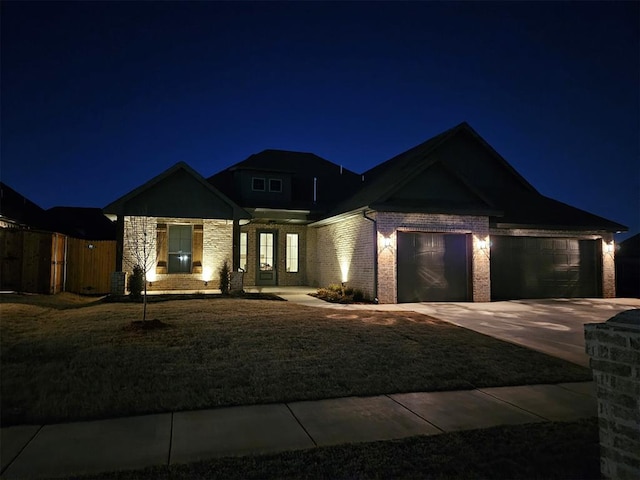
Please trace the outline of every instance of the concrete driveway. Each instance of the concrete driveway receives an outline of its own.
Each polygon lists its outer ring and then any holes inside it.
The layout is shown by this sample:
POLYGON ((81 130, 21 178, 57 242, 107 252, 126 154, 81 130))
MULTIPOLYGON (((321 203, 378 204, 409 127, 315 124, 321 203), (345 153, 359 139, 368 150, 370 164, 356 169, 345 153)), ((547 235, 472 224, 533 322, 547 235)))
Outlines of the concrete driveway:
POLYGON ((524 300, 482 303, 426 303, 397 305, 403 309, 419 312, 503 340, 518 344, 585 366, 589 365, 589 357, 585 352, 584 331, 583 324, 604 322, 621 311, 640 308, 640 299, 622 298, 624 299, 560 299, 524 300))
POLYGON ((329 303, 307 295, 317 290, 309 287, 272 287, 272 291, 289 301, 313 307, 350 310, 411 311, 424 314, 488 335, 533 349, 585 366, 589 366, 589 356, 585 353, 584 324, 604 322, 623 310, 640 309, 640 299, 626 298, 605 299, 595 298, 518 300, 481 303, 464 302, 454 303, 427 302, 423 303, 383 304, 378 305, 366 304, 337 304, 329 303))

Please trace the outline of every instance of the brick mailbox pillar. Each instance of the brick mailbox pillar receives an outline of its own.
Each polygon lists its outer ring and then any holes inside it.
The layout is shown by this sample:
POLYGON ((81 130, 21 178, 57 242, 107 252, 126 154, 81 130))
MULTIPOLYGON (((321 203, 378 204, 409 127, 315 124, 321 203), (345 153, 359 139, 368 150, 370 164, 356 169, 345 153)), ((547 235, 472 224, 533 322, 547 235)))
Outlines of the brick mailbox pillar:
POLYGON ((127 286, 126 284, 127 276, 127 272, 112 272, 110 280, 111 282, 110 293, 116 295, 125 295, 127 286))
POLYGON ((640 479, 640 309, 624 311, 604 323, 585 325, 586 350, 590 357, 590 364, 597 391, 601 458, 601 473, 606 479, 640 479))

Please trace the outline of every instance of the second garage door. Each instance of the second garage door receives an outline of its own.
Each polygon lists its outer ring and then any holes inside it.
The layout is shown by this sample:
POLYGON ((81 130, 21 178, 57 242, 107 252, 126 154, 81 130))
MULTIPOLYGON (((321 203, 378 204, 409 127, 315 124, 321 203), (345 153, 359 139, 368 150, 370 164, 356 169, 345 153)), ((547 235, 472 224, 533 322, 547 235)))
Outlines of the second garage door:
POLYGON ((572 238, 552 238, 491 236, 491 292, 492 300, 501 300, 531 298, 599 297, 602 293, 601 280, 601 253, 599 240, 583 240, 572 238))
POLYGON ((397 273, 398 302, 443 301, 470 301, 470 267, 469 240, 467 235, 458 234, 425 233, 419 232, 398 232, 397 273))

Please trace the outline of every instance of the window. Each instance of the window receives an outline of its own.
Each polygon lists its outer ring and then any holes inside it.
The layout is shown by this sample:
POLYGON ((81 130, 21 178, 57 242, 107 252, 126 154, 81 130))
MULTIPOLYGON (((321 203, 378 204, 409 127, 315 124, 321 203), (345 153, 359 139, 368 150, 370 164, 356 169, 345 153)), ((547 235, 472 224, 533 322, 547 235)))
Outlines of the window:
POLYGON ((257 191, 265 191, 265 178, 253 177, 252 180, 252 190, 257 191))
POLYGON ((278 179, 269 179, 269 191, 272 192, 282 192, 282 180, 278 179))
POLYGON ((286 234, 286 272, 298 272, 298 262, 299 244, 298 242, 299 238, 298 234, 286 234))
POLYGON ((259 246, 260 268, 261 271, 272 271, 274 268, 274 256, 273 252, 274 238, 274 233, 268 233, 264 232, 259 234, 259 246))
POLYGON ((243 271, 247 272, 247 266, 248 236, 247 232, 241 232, 240 235, 240 267, 243 271))
POLYGON ((168 249, 168 273, 191 273, 192 257, 192 225, 169 225, 168 236, 169 236, 168 249))

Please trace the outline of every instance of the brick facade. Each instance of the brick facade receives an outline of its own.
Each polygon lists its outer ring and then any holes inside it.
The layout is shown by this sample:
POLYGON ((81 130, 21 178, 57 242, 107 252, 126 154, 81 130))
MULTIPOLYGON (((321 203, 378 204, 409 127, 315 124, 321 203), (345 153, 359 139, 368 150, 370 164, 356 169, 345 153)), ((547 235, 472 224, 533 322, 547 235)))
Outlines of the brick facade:
POLYGON ((319 227, 309 228, 313 231, 309 249, 314 251, 310 256, 313 260, 314 265, 310 271, 309 279, 312 286, 326 286, 343 282, 349 287, 360 290, 369 298, 373 299, 375 295, 374 273, 375 269, 374 246, 374 224, 360 213, 339 221, 319 227))
POLYGON ((146 232, 147 245, 151 251, 147 264, 148 291, 179 290, 190 290, 201 291, 219 288, 218 273, 225 259, 231 266, 233 245, 232 233, 234 228, 231 220, 224 220, 157 217, 133 217, 125 216, 124 223, 123 266, 128 274, 132 272, 134 264, 141 263, 136 260, 135 245, 130 239, 137 237, 141 243, 146 232), (156 240, 158 224, 203 225, 202 268, 200 272, 194 273, 156 273, 155 267, 158 261, 156 240))
POLYGON ((591 356, 590 363, 597 390, 600 441, 601 451, 601 472, 604 478, 625 480, 640 478, 640 310, 630 310, 619 314, 605 323, 585 325, 586 352, 591 356))
MULTIPOLYGON (((308 227, 304 225, 263 223, 253 222, 240 228, 247 233, 247 270, 244 275, 244 285, 256 286, 257 256, 257 236, 259 231, 273 231, 277 242, 276 258, 277 286, 324 286, 346 282, 348 286, 361 290, 370 298, 378 298, 381 303, 397 303, 397 232, 453 233, 470 235, 472 247, 471 252, 472 300, 478 302, 491 301, 490 268, 490 235, 549 237, 564 237, 584 239, 602 239, 602 276, 603 298, 615 297, 615 273, 614 252, 611 248, 612 234, 595 235, 587 232, 548 230, 489 228, 488 218, 483 216, 382 212, 372 212, 370 216, 374 222, 358 214, 318 227, 308 227), (286 272, 286 233, 294 233, 299 235, 299 272, 286 272), (373 234, 377 224, 377 239, 373 234), (376 264, 376 242, 378 246, 376 264)), ((219 288, 218 271, 226 259, 231 266, 233 251, 233 226, 230 220, 141 217, 125 217, 123 258, 126 272, 131 273, 135 261, 130 240, 136 234, 140 241, 146 232, 148 245, 155 250, 156 224, 186 224, 203 226, 202 267, 197 273, 185 274, 156 273, 154 267, 157 260, 151 253, 148 268, 149 290, 203 290, 219 288)))
POLYGON ((381 212, 376 214, 378 233, 378 296, 380 303, 397 303, 397 231, 416 232, 472 234, 473 242, 471 269, 473 282, 472 293, 472 299, 477 302, 490 301, 490 260, 488 248, 481 249, 481 240, 487 240, 489 229, 488 217, 482 216, 381 212))

